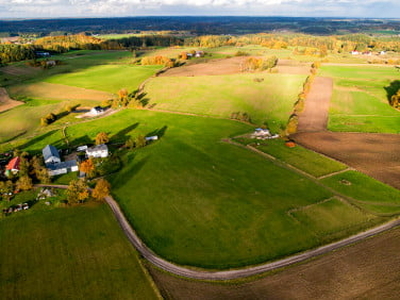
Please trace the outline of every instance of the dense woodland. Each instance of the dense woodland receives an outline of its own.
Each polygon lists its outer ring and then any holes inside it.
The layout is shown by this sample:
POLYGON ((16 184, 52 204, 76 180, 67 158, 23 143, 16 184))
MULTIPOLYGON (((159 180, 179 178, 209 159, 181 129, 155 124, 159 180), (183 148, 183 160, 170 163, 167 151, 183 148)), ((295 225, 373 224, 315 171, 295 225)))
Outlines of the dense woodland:
POLYGON ((155 30, 189 31, 197 35, 212 34, 237 34, 282 31, 300 32, 309 34, 330 35, 335 34, 367 32, 371 30, 382 31, 400 31, 400 24, 399 20, 381 19, 356 19, 289 17, 267 17, 201 16, 159 16, 155 17, 98 18, 62 19, 49 19, 8 21, 4 20, 0 21, 0 34, 16 35, 22 32, 27 33, 33 33, 39 36, 58 35, 62 32, 75 33, 88 32, 92 34, 120 33, 155 30))

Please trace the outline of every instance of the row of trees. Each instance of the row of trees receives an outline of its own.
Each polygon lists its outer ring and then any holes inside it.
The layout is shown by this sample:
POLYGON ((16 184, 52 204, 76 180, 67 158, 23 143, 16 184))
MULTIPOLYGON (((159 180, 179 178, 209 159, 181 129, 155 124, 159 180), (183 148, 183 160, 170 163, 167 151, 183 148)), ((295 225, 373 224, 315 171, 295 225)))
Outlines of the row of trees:
POLYGON ((33 59, 36 57, 35 51, 35 47, 31 45, 25 45, 5 44, 0 44, 0 65, 5 64, 11 62, 33 59))
POLYGON ((298 122, 298 115, 304 110, 306 98, 310 91, 313 80, 314 81, 316 72, 320 66, 320 62, 316 62, 312 64, 310 71, 311 74, 308 76, 303 84, 303 88, 301 93, 299 93, 297 100, 294 105, 292 114, 289 118, 286 128, 285 133, 287 135, 293 134, 297 132, 298 122))
MULTIPOLYGON (((328 50, 339 53, 342 52, 373 50, 379 51, 386 50, 390 50, 400 52, 400 37, 373 37, 362 34, 354 34, 338 36, 317 36, 302 34, 275 34, 261 33, 257 34, 238 36, 221 36, 211 35, 189 38, 185 40, 185 46, 204 47, 239 46, 250 45, 260 45, 272 49, 284 49, 290 47, 305 47, 316 50, 320 54, 324 55, 328 50)), ((300 48, 296 50, 301 52, 300 48)))
POLYGON ((262 71, 266 70, 271 69, 277 65, 278 59, 275 55, 271 57, 265 58, 260 58, 250 57, 245 60, 242 64, 241 67, 242 71, 252 72, 257 71, 262 71))

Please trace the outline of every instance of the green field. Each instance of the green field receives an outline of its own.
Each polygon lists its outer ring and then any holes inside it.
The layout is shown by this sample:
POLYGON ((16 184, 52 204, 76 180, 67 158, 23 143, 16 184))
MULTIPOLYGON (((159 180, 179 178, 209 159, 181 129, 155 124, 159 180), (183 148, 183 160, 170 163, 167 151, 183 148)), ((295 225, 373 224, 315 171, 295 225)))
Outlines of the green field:
MULTIPOLYGON (((315 237, 316 225, 305 228, 287 214, 289 210, 306 207, 333 197, 332 193, 303 176, 279 166, 251 151, 222 142, 222 138, 237 136, 253 128, 248 125, 233 121, 146 111, 125 110, 104 119, 75 125, 68 128, 67 133, 72 142, 91 140, 100 131, 107 131, 114 141, 140 134, 164 133, 160 140, 142 149, 123 155, 124 169, 110 177, 114 193, 131 223, 148 246, 161 256, 179 264, 221 269, 259 263, 315 247, 329 240, 343 237, 374 224, 380 220, 368 215, 367 221, 363 218, 353 220, 347 228, 348 219, 335 209, 331 217, 342 223, 344 227, 334 227, 328 236, 315 237)), ((32 148, 52 143, 54 136, 49 136, 38 141, 32 148)))
POLYGON ((302 147, 298 146, 294 148, 287 148, 282 140, 278 139, 279 140, 271 140, 262 143, 256 148, 275 157, 313 176, 317 177, 325 175, 345 169, 347 166, 339 162, 331 159, 315 152, 302 147))
POLYGON ((53 76, 46 79, 46 82, 73 86, 90 89, 94 89, 112 93, 117 93, 120 89, 125 88, 131 91, 136 90, 143 81, 155 74, 157 70, 162 68, 159 66, 139 66, 123 64, 121 65, 110 65, 94 66, 81 71, 56 75, 53 76))
POLYGON ((261 73, 257 74, 242 74, 218 76, 174 77, 157 77, 148 82, 145 89, 147 96, 156 109, 192 113, 211 116, 229 118, 233 112, 245 112, 250 115, 252 122, 259 125, 266 121, 272 131, 277 132, 285 126, 292 110, 295 101, 305 79, 305 75, 296 75, 261 73), (255 82, 254 78, 263 78, 264 82, 255 82))
POLYGON ((400 112, 389 106, 387 90, 394 81, 399 79, 399 74, 394 67, 364 66, 353 67, 345 66, 322 66, 320 75, 334 78, 334 91, 331 104, 328 128, 334 131, 363 132, 392 133, 400 133, 400 112))
POLYGON ((375 218, 374 217, 357 208, 337 199, 333 198, 323 202, 308 206, 292 212, 291 215, 299 221, 304 226, 308 229, 310 229, 321 238, 329 238, 330 235, 343 231, 348 231, 355 228, 356 230, 362 228, 364 223, 368 223, 375 218), (340 215, 340 220, 336 217, 340 215))
POLYGON ((375 180, 368 176, 356 171, 348 171, 320 180, 325 184, 333 188, 343 194, 358 200, 372 204, 391 204, 400 206, 400 190, 389 186, 375 180))
POLYGON ((105 204, 42 210, 35 207, 45 205, 39 202, 29 210, 17 212, 10 216, 0 220, 0 291, 2 299, 157 299, 157 295, 149 278, 141 265, 134 249, 129 243, 113 217, 110 210, 105 204))

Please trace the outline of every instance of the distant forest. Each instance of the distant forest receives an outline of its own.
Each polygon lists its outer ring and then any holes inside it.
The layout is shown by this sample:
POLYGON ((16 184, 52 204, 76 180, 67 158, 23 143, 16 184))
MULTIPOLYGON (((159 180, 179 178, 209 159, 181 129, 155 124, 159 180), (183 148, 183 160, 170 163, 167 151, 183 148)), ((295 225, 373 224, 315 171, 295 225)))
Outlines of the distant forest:
POLYGON ((137 17, 115 18, 90 18, 68 19, 48 19, 0 20, 0 33, 3 37, 17 35, 21 33, 34 33, 40 36, 46 36, 53 32, 63 33, 79 33, 86 32, 92 34, 125 33, 135 31, 158 31, 163 30, 186 31, 196 35, 213 34, 247 34, 251 33, 285 31, 322 35, 376 32, 400 34, 400 20, 380 19, 353 19, 319 18, 267 17, 188 17, 167 16, 163 17, 137 17))

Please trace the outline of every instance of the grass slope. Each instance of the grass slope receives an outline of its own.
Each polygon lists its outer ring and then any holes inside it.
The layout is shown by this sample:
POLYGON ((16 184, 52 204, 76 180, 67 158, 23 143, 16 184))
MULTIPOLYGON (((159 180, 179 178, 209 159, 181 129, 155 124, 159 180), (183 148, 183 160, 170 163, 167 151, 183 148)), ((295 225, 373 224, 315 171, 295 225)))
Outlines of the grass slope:
POLYGON ((347 66, 322 66, 320 75, 334 77, 334 91, 331 103, 330 114, 328 128, 335 131, 396 133, 400 132, 400 112, 391 107, 388 102, 388 96, 387 89, 391 83, 399 78, 398 72, 392 67, 366 66, 359 66, 355 67, 347 66))
MULTIPOLYGON (((112 183, 114 193, 131 223, 147 245, 162 257, 180 264, 222 269, 260 263, 311 248, 333 240, 347 236, 383 220, 365 212, 365 218, 356 218, 350 222, 347 214, 341 212, 343 207, 332 211, 331 217, 344 226, 333 227, 329 234, 316 235, 319 226, 317 221, 300 223, 288 213, 295 209, 300 210, 333 197, 332 192, 301 175, 277 165, 261 156, 246 149, 222 142, 222 138, 236 136, 253 129, 249 125, 227 120, 127 109, 106 118, 71 126, 66 131, 73 146, 92 140, 99 131, 106 131, 111 137, 112 142, 125 140, 130 136, 159 134, 162 139, 146 147, 123 155, 124 169, 109 178, 112 183)), ((56 136, 49 135, 32 144, 32 148, 52 143, 56 136)), ((374 191, 367 188, 369 194, 374 191)))
POLYGON ((150 101, 158 109, 199 114, 229 118, 233 112, 239 111, 248 113, 254 123, 260 124, 266 121, 272 130, 276 132, 287 123, 295 101, 305 79, 305 75, 292 75, 260 73, 256 74, 242 74, 218 76, 176 77, 158 77, 147 83, 145 90, 150 101), (263 78, 264 82, 255 82, 254 78, 263 78))
POLYGON ((38 211, 30 214, 26 211, 15 213, 20 215, 0 219, 0 290, 3 299, 153 299, 158 298, 140 264, 136 252, 128 242, 105 204, 100 205, 65 208, 57 208, 47 211, 38 211))
POLYGON ((162 67, 158 66, 136 66, 125 64, 120 65, 108 65, 94 66, 81 71, 56 75, 53 76, 46 79, 46 82, 73 86, 90 89, 98 90, 113 93, 117 93, 120 89, 125 88, 131 91, 136 90, 143 81, 154 74, 162 67))

